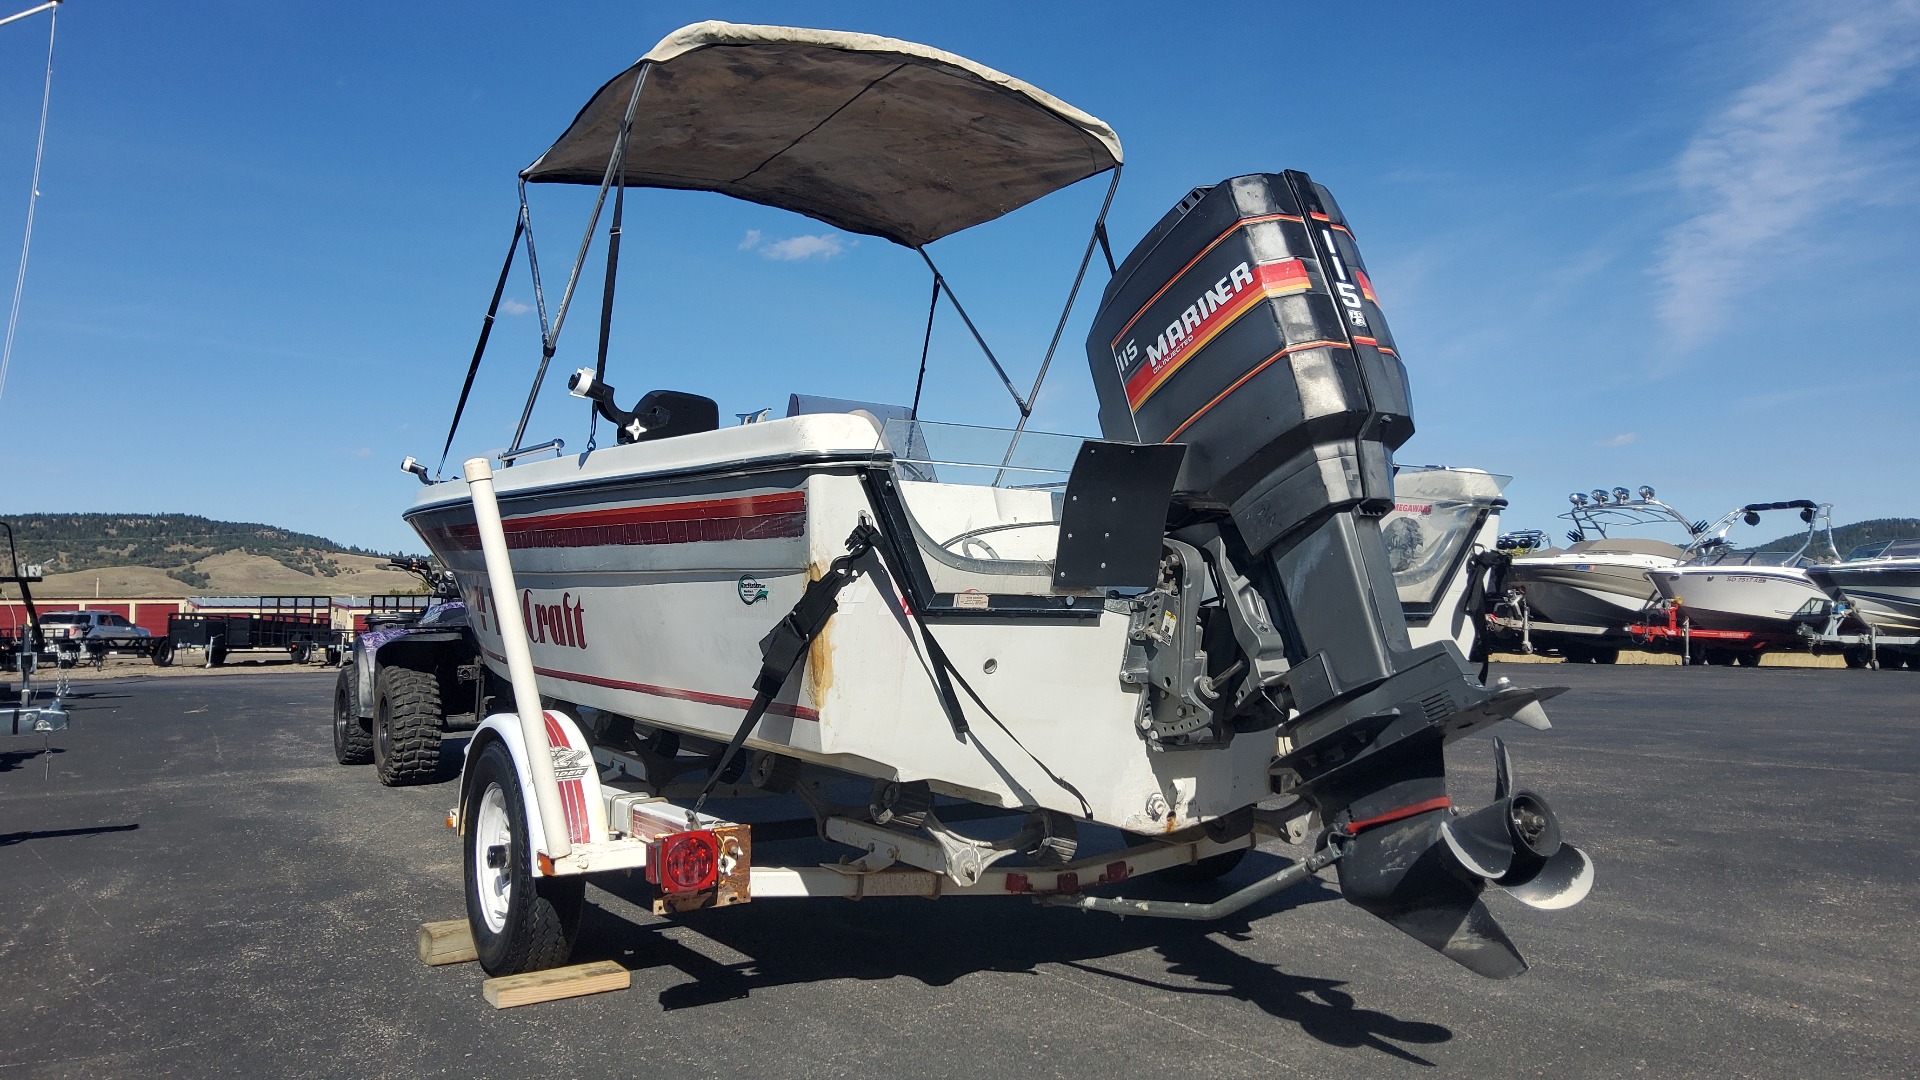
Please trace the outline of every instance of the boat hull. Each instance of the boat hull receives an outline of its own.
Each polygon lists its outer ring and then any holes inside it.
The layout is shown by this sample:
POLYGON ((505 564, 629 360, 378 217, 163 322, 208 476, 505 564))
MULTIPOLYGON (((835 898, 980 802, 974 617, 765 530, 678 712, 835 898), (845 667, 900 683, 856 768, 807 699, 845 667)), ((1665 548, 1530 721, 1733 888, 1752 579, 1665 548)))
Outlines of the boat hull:
MULTIPOLYGON (((870 498, 871 484, 887 467, 874 427, 858 417, 830 415, 794 418, 500 469, 494 479, 541 693, 566 708, 603 710, 649 726, 716 741, 730 739, 750 703, 761 641, 839 554, 858 522, 886 522, 870 498)), ((1220 747, 1171 753, 1153 751, 1139 733, 1142 688, 1119 680, 1130 619, 1092 598, 1074 618, 925 617, 938 644, 1007 730, 960 694, 971 731, 958 737, 940 699, 895 566, 869 557, 803 664, 747 740, 747 746, 879 779, 928 782, 934 791, 992 805, 1049 808, 1140 833, 1171 832, 1247 806, 1268 795, 1272 739, 1247 733, 1220 747), (1076 787, 1088 805, 1049 775, 1050 770, 1076 787)), ((504 676, 501 640, 464 481, 427 488, 406 517, 457 579, 488 665, 504 676)))
POLYGON ((1811 600, 1825 601, 1828 595, 1802 569, 1787 567, 1734 566, 1730 567, 1679 567, 1650 571, 1649 576, 1663 598, 1679 602, 1682 615, 1694 628, 1744 632, 1768 635, 1793 633, 1794 616, 1811 600))
POLYGON ((1902 564, 1852 566, 1843 564, 1812 568, 1808 572, 1814 581, 1835 597, 1849 602, 1860 619, 1881 632, 1920 633, 1920 562, 1902 564))
POLYGON ((1611 561, 1598 557, 1576 560, 1558 556, 1550 560, 1515 559, 1506 578, 1509 585, 1524 592, 1532 618, 1540 621, 1619 630, 1640 620, 1646 609, 1660 597, 1647 573, 1654 567, 1647 563, 1611 561))

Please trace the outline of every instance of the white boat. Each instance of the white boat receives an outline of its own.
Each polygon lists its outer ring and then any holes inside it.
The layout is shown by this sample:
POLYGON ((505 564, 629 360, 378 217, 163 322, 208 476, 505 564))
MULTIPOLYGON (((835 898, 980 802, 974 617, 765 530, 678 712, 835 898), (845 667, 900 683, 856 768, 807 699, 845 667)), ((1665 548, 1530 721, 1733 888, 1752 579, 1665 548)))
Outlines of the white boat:
POLYGON ((1781 502, 1749 504, 1729 512, 1708 529, 1686 564, 1649 571, 1649 576, 1664 599, 1678 605, 1682 616, 1693 628, 1792 637, 1796 614, 1810 601, 1826 601, 1826 592, 1811 579, 1808 569, 1819 561, 1808 552, 1824 533, 1827 558, 1832 558, 1830 506, 1805 499, 1781 502), (1795 509, 1808 530, 1798 549, 1784 552, 1740 550, 1726 541, 1726 533, 1739 522, 1757 526, 1764 512, 1795 509))
MULTIPOLYGON (((524 444, 532 395, 500 468, 472 459, 462 480, 407 463, 425 484, 405 516, 457 579, 493 677, 511 681, 519 713, 488 716, 469 745, 460 812, 475 944, 489 971, 514 970, 564 957, 579 875, 640 864, 642 806, 690 773, 716 784, 801 792, 826 835, 864 850, 856 864, 751 879, 759 896, 904 888, 889 864, 909 863, 935 890, 987 890, 986 865, 1022 851, 957 835, 933 814, 934 798, 1032 813, 1041 853, 1072 849, 1076 821, 1185 844, 1186 857, 1245 849, 1276 795, 1318 831, 1347 898, 1480 974, 1505 978, 1526 967, 1479 897, 1490 881, 1535 907, 1563 907, 1584 897, 1593 875, 1537 796, 1511 789, 1503 759, 1495 803, 1456 819, 1444 785, 1444 746, 1507 717, 1542 729, 1547 691, 1479 683, 1453 641, 1411 642, 1378 524, 1392 507, 1391 452, 1413 432, 1404 373, 1347 224, 1326 189, 1293 171, 1195 188, 1113 270, 1087 343, 1104 440, 1025 432, 1039 380, 1023 395, 967 319, 1021 414, 1011 431, 928 423, 921 408, 840 406, 721 429, 713 400, 683 391, 652 391, 624 410, 608 381, 604 311, 599 362, 569 382, 618 440, 576 455, 524 444), (850 779, 872 782, 871 806, 845 807, 823 793, 850 779)), ((902 245, 933 269, 928 245, 1087 178, 1121 171, 1121 142, 1100 120, 1012 77, 917 43, 840 32, 704 23, 678 30, 599 90, 557 142, 525 171, 514 245, 527 229, 526 183, 597 184, 589 241, 611 190, 616 239, 627 187, 716 190, 902 245)), ((1131 854, 1104 869, 1006 871, 1003 891, 1063 895, 1129 874, 1131 854)), ((710 846, 706 874, 659 910, 716 902, 710 846)), ((571 283, 544 328, 537 396, 572 294, 571 283)), ((673 377, 721 384, 725 372, 681 362, 673 377)), ((1103 205, 1081 265, 1106 246, 1103 205)), ((742 882, 745 832, 722 859, 742 882)), ((679 819, 697 850, 698 808, 679 819)), ((960 302, 935 268, 935 297, 960 302)))
POLYGON ((1849 602, 1856 616, 1880 633, 1920 633, 1920 537, 1867 544, 1853 550, 1843 561, 1806 568, 1811 580, 1835 599, 1849 602))
POLYGON ((1524 599, 1531 620, 1619 633, 1640 619, 1659 597, 1648 572, 1677 565, 1688 557, 1682 545, 1642 535, 1618 535, 1625 531, 1661 526, 1678 529, 1691 544, 1698 526, 1656 497, 1653 488, 1642 486, 1637 496, 1623 487, 1570 495, 1573 508, 1563 516, 1576 526, 1568 532, 1569 545, 1515 556, 1505 583, 1524 599))

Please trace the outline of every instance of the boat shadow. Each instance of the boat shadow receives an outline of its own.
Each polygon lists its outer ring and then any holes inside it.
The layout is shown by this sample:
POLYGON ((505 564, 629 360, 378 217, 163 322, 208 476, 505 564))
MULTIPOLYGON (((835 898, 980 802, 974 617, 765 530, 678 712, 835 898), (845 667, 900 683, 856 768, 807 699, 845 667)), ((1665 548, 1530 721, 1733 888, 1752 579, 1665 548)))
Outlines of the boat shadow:
MULTIPOLYGON (((979 973, 1051 975, 1080 983, 1086 975, 1162 994, 1197 995, 1247 1003, 1331 1047, 1371 1049, 1411 1063, 1433 1065, 1402 1045, 1432 1045, 1452 1040, 1450 1028, 1361 1007, 1342 981, 1294 975, 1234 949, 1232 942, 1253 940, 1251 922, 1296 908, 1338 899, 1337 891, 1316 880, 1211 924, 1040 909, 1017 899, 959 899, 943 904, 904 898, 778 901, 691 914, 643 926, 589 903, 584 916, 575 961, 611 959, 632 968, 667 967, 689 978, 660 992, 660 1005, 669 1012, 746 998, 756 989, 842 980, 914 979, 931 986, 945 986, 979 973), (684 926, 739 957, 723 961, 662 931, 684 926), (1134 953, 1157 953, 1144 974, 1134 953), (1106 963, 1125 958, 1129 972, 1106 963)), ((1129 895, 1212 900, 1280 867, 1278 859, 1257 856, 1225 883, 1177 892, 1142 881, 1129 895)), ((595 884, 645 910, 651 903, 650 889, 638 880, 610 879, 595 884)))

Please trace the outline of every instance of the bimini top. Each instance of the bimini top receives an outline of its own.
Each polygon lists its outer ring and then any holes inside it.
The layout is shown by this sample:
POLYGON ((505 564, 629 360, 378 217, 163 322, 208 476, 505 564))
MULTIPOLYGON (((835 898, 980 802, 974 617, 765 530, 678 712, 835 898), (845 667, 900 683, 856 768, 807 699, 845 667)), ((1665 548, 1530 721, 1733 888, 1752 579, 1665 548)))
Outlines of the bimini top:
POLYGON ((704 22, 679 29, 598 91, 552 147, 521 174, 529 182, 602 184, 636 80, 645 72, 625 164, 626 185, 713 191, 804 214, 850 232, 879 236, 913 248, 985 222, 1122 162, 1120 140, 1104 122, 1022 81, 953 54, 906 41, 848 32, 704 22))

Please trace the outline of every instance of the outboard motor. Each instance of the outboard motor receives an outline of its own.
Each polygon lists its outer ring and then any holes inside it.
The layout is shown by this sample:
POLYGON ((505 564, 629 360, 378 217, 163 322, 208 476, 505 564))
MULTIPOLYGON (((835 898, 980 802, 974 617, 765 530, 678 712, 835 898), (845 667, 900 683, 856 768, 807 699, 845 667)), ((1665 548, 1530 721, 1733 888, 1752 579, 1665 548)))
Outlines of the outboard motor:
POLYGON ((1512 789, 1503 749, 1495 804, 1455 818, 1445 787, 1444 744, 1504 718, 1547 727, 1540 701, 1560 691, 1483 686, 1451 640, 1412 647, 1378 524, 1393 506, 1391 453, 1414 432, 1407 379, 1353 238, 1331 195, 1302 172, 1241 176, 1188 194, 1128 255, 1106 290, 1087 344, 1107 439, 1186 444, 1167 536, 1160 586, 1141 599, 1142 629, 1124 675, 1150 686, 1146 734, 1166 750, 1280 728, 1273 789, 1306 799, 1326 827, 1322 842, 1343 847, 1338 872, 1345 897, 1483 976, 1510 977, 1526 965, 1479 898, 1489 880, 1538 907, 1568 906, 1586 895, 1593 874, 1585 854, 1565 843, 1544 799, 1512 789))

